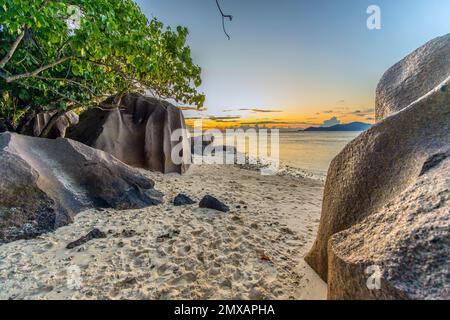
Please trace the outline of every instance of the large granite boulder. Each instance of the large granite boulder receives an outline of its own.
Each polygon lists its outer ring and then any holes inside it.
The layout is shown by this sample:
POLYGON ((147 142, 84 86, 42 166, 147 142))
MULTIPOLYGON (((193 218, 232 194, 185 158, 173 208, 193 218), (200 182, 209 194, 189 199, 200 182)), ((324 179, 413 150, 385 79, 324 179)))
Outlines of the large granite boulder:
POLYGON ((413 183, 379 210, 348 229, 332 236, 328 246, 330 271, 328 279, 330 299, 450 299, 450 149, 444 153, 439 153, 429 159, 421 174, 412 177, 413 183))
POLYGON ((377 122, 382 120, 388 116, 403 109, 418 99, 432 90, 444 81, 450 74, 450 33, 444 36, 439 37, 430 41, 409 55, 389 69, 382 77, 376 89, 376 118, 377 122))
MULTIPOLYGON (((178 129, 186 129, 184 118, 181 110, 170 103, 153 98, 135 94, 129 94, 123 98, 121 108, 110 110, 99 108, 91 109, 81 114, 79 124, 68 130, 67 137, 112 154, 120 160, 132 166, 168 173, 183 173, 189 168, 189 163, 175 164, 172 160, 171 154, 178 141, 171 141, 171 134, 178 129)), ((191 145, 189 141, 185 141, 189 149, 191 145)), ((190 150, 182 150, 188 152, 190 155, 190 150)))
MULTIPOLYGON (((447 156, 450 143, 450 72, 446 78, 439 82, 437 86, 419 98, 414 98, 412 104, 405 104, 389 116, 376 124, 347 145, 344 149, 331 163, 326 181, 321 220, 316 241, 305 259, 329 285, 329 297, 335 299, 380 298, 429 298, 442 296, 443 292, 436 288, 448 285, 449 271, 444 275, 436 266, 444 262, 448 265, 448 259, 441 256, 442 248, 431 245, 425 246, 414 240, 420 232, 449 249, 448 244, 440 240, 443 226, 449 227, 447 193, 442 193, 440 187, 433 185, 425 185, 425 181, 433 181, 434 175, 446 177, 450 175, 449 167, 442 162, 447 156), (366 282, 369 276, 364 274, 365 267, 380 264, 384 281, 381 290, 373 291, 367 289, 366 282), (410 224, 390 225, 393 219, 409 219, 410 224), (408 270, 415 270, 408 275, 397 276, 409 262, 408 270), (410 207, 400 214, 402 201, 407 201, 410 207), (373 250, 367 246, 383 238, 373 250), (418 277, 422 269, 427 280, 422 281, 418 277), (441 229, 430 227, 436 220, 441 229), (433 283, 435 287, 426 288, 426 283, 433 283), (415 189, 419 194, 410 194, 415 189)), ((402 96, 409 96, 401 90, 416 87, 409 82, 412 76, 403 80, 407 83, 393 81, 391 90, 402 96)), ((435 181, 441 184, 449 188, 448 180, 442 179, 435 181)), ((387 109, 379 110, 377 104, 377 111, 384 116, 387 109)), ((436 59, 442 58, 439 54, 436 59)))
POLYGON ((88 208, 105 208, 126 209, 141 208, 161 203, 162 195, 154 189, 154 183, 136 170, 124 164, 110 155, 77 142, 61 138, 54 140, 38 138, 10 133, 2 133, 0 139, 0 243, 30 238, 68 224, 72 221, 74 215, 88 208))

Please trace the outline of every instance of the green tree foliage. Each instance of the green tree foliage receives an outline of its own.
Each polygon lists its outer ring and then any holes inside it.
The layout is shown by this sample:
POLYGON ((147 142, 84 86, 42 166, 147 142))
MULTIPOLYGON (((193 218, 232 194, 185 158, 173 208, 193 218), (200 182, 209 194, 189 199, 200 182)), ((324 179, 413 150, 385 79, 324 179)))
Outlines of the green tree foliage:
POLYGON ((15 125, 26 112, 58 111, 58 114, 80 107, 88 108, 99 103, 109 96, 116 95, 119 103, 124 93, 150 91, 161 98, 172 98, 181 103, 202 106, 204 101, 204 95, 198 92, 197 88, 201 83, 201 69, 193 63, 189 47, 186 45, 187 29, 179 26, 176 30, 165 29, 162 23, 154 19, 149 21, 137 5, 131 0, 0 0, 0 87, 1 91, 0 117, 15 125))

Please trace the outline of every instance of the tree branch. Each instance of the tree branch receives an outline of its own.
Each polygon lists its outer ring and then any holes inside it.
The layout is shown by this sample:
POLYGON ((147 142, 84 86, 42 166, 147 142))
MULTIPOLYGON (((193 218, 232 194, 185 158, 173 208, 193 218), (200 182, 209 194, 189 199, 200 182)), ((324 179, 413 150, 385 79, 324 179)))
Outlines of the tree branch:
POLYGON ((48 137, 51 131, 60 118, 67 114, 69 112, 81 106, 82 105, 75 105, 70 108, 66 110, 60 110, 55 113, 50 119, 46 126, 44 127, 39 136, 39 137, 44 138, 48 137))
POLYGON ((66 57, 57 60, 50 64, 41 67, 31 72, 27 72, 22 74, 11 76, 5 78, 6 82, 9 83, 25 78, 35 77, 41 73, 42 72, 46 70, 54 67, 69 60, 75 58, 73 57, 66 57))
POLYGON ((8 52, 4 58, 0 61, 0 69, 4 68, 6 65, 10 60, 14 54, 19 45, 24 37, 26 32, 22 30, 22 31, 10 47, 8 52))
POLYGON ((220 13, 221 13, 222 17, 222 24, 223 30, 229 41, 231 39, 229 35, 226 30, 225 23, 225 19, 229 19, 227 20, 232 21, 233 17, 234 16, 225 14, 224 13, 218 1, 219 0, 216 0, 216 3, 220 13))

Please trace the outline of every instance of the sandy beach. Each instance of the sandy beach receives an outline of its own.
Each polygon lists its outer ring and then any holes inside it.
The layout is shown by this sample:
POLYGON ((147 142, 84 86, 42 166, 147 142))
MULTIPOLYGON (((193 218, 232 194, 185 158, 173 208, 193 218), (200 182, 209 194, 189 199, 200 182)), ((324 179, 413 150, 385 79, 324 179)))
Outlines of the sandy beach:
POLYGON ((112 210, 88 210, 77 215, 73 224, 31 240, 15 242, 0 246, 0 299, 326 299, 326 286, 302 259, 312 245, 319 223, 323 182, 306 178, 287 176, 261 176, 259 172, 233 166, 203 165, 192 167, 186 175, 167 175, 144 171, 156 184, 156 189, 164 193, 164 204, 139 210, 118 211, 112 210), (198 207, 198 203, 190 206, 175 207, 172 202, 177 193, 185 193, 198 202, 205 194, 211 194, 230 206, 231 212, 223 213, 198 207), (75 249, 66 249, 67 244, 85 235, 95 227, 106 233, 108 238, 93 240, 75 249), (72 282, 75 273, 76 283, 72 282))

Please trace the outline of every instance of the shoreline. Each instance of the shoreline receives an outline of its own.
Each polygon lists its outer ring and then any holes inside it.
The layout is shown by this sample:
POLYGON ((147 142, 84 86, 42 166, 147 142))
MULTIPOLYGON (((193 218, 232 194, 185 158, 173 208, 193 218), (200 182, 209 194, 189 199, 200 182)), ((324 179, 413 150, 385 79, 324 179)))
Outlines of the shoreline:
POLYGON ((323 182, 311 179, 284 175, 262 177, 259 172, 234 166, 214 165, 194 166, 183 176, 173 174, 165 175, 153 172, 142 171, 155 181, 156 189, 164 193, 164 202, 159 206, 136 210, 119 211, 108 209, 103 211, 89 210, 77 215, 73 224, 32 240, 22 240, 0 246, 0 282, 4 283, 0 299, 245 299, 326 299, 326 285, 302 259, 313 243, 319 222, 323 188, 323 182), (232 210, 226 214, 199 208, 198 203, 205 194, 210 194, 225 202, 232 210), (67 244, 85 235, 94 228, 98 228, 107 234, 107 238, 94 240, 74 249, 65 249, 67 244), (179 193, 185 193, 198 202, 192 206, 174 207, 171 200, 179 193), (81 282, 74 288, 67 283, 74 266, 78 268, 81 282))

